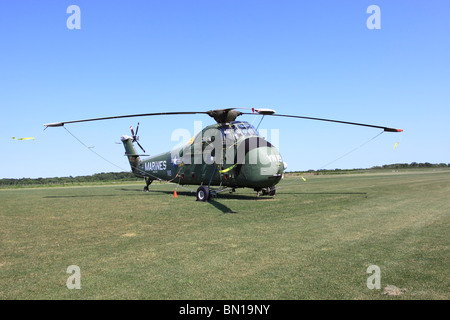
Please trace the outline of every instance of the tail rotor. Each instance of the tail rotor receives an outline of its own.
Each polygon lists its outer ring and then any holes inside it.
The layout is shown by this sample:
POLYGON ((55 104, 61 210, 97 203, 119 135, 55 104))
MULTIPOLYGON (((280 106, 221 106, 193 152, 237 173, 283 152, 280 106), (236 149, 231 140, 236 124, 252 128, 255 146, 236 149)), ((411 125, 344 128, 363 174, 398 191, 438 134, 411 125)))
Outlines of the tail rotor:
POLYGON ((146 152, 144 148, 142 147, 138 141, 139 140, 139 136, 137 136, 139 128, 139 121, 136 128, 136 132, 135 133, 133 129, 131 125, 130 127, 131 132, 132 136, 132 140, 133 138, 132 142, 136 142, 139 147, 141 148, 144 153, 146 152))

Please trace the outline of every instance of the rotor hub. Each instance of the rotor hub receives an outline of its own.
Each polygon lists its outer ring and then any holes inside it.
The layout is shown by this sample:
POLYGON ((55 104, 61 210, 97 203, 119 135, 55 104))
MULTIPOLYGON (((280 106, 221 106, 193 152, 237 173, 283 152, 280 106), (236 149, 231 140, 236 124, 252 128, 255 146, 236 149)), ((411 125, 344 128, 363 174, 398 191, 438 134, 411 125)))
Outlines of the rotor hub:
POLYGON ((213 118, 219 124, 226 123, 230 123, 236 120, 236 118, 242 114, 242 112, 232 109, 217 109, 215 110, 211 110, 206 112, 207 114, 213 118))

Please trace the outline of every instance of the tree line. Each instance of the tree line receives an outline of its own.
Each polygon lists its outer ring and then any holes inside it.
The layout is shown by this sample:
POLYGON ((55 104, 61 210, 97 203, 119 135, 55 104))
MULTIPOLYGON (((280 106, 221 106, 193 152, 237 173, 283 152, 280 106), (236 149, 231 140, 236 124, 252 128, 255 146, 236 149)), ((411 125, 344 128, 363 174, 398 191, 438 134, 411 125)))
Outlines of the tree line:
POLYGON ((87 176, 65 177, 41 178, 22 178, 16 179, 8 178, 0 179, 0 186, 10 186, 33 185, 37 185, 74 184, 90 182, 101 182, 124 181, 139 181, 143 179, 135 177, 132 172, 110 172, 108 173, 100 173, 92 175, 87 176))
MULTIPOLYGON (((43 185, 60 185, 98 182, 141 181, 142 179, 134 176, 132 172, 110 172, 108 173, 100 173, 87 176, 42 178, 21 178, 17 179, 9 178, 0 179, 0 186, 17 186, 36 185, 34 186, 43 185)), ((308 170, 307 172, 322 174, 327 173, 337 173, 354 170, 387 169, 425 168, 442 168, 450 167, 450 163, 446 164, 446 163, 433 164, 428 162, 422 163, 413 162, 409 163, 404 163, 388 164, 380 166, 375 166, 368 169, 337 169, 331 170, 327 169, 315 170, 308 170)))
POLYGON ((422 163, 413 162, 409 163, 403 163, 391 164, 380 166, 375 166, 370 169, 390 169, 409 168, 437 168, 450 167, 450 163, 446 164, 446 163, 433 164, 428 162, 422 163))
MULTIPOLYGON (((428 162, 422 163, 412 162, 410 163, 402 163, 388 164, 380 166, 374 166, 370 168, 343 169, 322 169, 316 170, 312 169, 302 172, 317 174, 335 174, 365 170, 372 170, 393 169, 391 170, 398 169, 404 169, 427 168, 450 168, 450 163, 438 163, 433 164, 428 162)), ((289 173, 294 173, 293 171, 289 173)))

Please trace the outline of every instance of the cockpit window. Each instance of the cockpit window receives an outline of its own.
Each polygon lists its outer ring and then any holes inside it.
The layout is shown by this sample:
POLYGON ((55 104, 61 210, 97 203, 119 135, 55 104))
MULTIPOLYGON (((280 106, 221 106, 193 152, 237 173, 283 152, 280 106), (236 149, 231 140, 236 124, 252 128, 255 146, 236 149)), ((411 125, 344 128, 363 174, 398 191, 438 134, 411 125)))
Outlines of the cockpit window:
POLYGON ((232 125, 226 125, 228 126, 223 128, 223 133, 226 139, 236 140, 242 137, 258 136, 259 135, 255 128, 250 124, 246 122, 234 122, 230 124, 232 125))
POLYGON ((240 122, 238 123, 233 123, 232 125, 237 133, 241 135, 247 136, 258 135, 258 134, 255 128, 250 124, 246 122, 240 122))
POLYGON ((226 130, 225 128, 223 132, 225 140, 224 143, 227 144, 234 143, 235 138, 236 139, 234 130, 231 128, 227 128, 226 130))

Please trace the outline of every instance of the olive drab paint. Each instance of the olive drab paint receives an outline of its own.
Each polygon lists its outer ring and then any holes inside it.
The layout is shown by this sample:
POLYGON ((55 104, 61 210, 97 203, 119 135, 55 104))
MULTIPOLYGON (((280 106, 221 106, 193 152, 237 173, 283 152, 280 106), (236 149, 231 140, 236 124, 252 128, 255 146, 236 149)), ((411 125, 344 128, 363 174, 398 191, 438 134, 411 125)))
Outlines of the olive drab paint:
POLYGON ((145 178, 149 181, 160 180, 170 180, 181 185, 196 185, 223 186, 235 188, 250 187, 258 191, 267 188, 273 187, 280 181, 285 168, 282 158, 277 149, 262 137, 258 133, 254 127, 245 121, 235 121, 231 123, 210 125, 202 130, 186 144, 165 153, 142 160, 133 145, 131 136, 121 136, 132 171, 136 176, 145 178))

